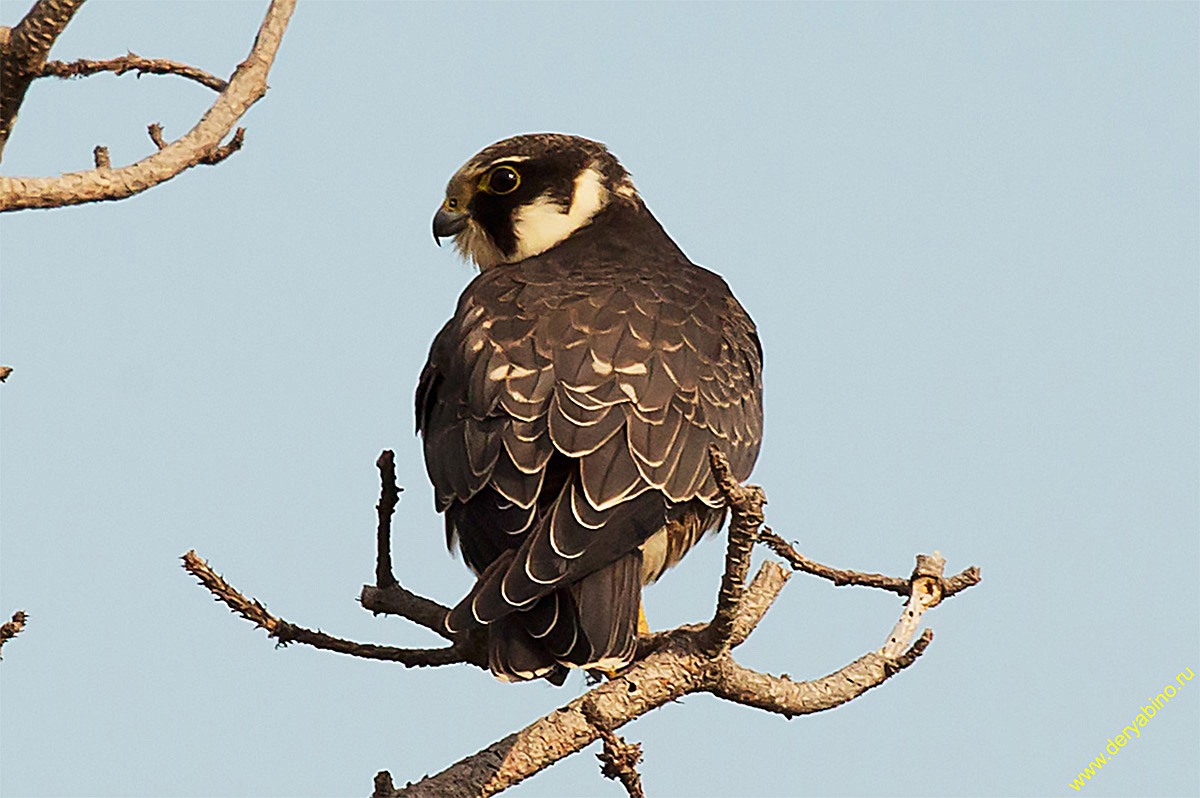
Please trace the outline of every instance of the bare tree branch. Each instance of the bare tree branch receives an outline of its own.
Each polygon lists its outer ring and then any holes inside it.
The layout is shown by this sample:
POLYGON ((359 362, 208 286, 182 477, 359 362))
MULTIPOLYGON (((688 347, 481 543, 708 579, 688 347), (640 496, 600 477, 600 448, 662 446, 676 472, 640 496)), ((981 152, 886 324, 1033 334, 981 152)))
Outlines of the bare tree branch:
POLYGON ((28 616, 24 611, 18 611, 13 614, 10 621, 6 622, 0 626, 0 650, 6 641, 16 636, 25 626, 28 616))
POLYGON ((392 778, 389 772, 385 771, 381 771, 376 774, 374 781, 374 789, 372 793, 372 798, 387 798, 395 793, 395 789, 392 778))
POLYGON ((940 603, 943 597, 942 578, 945 562, 938 552, 931 556, 927 555, 918 555, 916 565, 910 579, 910 596, 905 608, 881 652, 885 657, 896 658, 902 654, 915 633, 923 613, 940 603))
MULTIPOLYGON (((933 637, 929 632, 901 658, 891 659, 873 651, 834 673, 812 682, 794 682, 787 678, 758 673, 735 662, 729 652, 709 654, 706 627, 677 629, 658 635, 657 649, 614 678, 512 735, 438 773, 391 793, 406 798, 487 796, 500 792, 603 737, 600 729, 614 730, 658 707, 691 693, 706 692, 721 698, 790 717, 829 709, 848 702, 912 664, 933 637)), ((746 592, 743 603, 766 607, 771 603, 757 591, 770 592, 783 584, 769 570, 784 574, 776 564, 767 562, 746 592)))
POLYGON ((182 556, 184 568, 198 578, 203 585, 234 612, 265 630, 282 644, 298 642, 318 648, 365 658, 398 662, 408 667, 426 667, 468 662, 461 648, 453 645, 437 649, 412 649, 364 644, 335 637, 289 623, 270 614, 260 602, 248 599, 217 574, 193 550, 182 556))
POLYGON ((932 640, 932 633, 926 629, 926 634, 901 658, 891 659, 878 652, 870 652, 835 672, 814 681, 795 682, 786 676, 774 676, 751 670, 726 657, 717 669, 709 690, 716 697, 790 717, 831 709, 854 699, 912 664, 932 640))
MULTIPOLYGON (((903 584, 910 601, 883 649, 870 652, 821 679, 796 682, 789 677, 759 673, 735 661, 731 652, 751 635, 791 576, 780 564, 767 560, 747 587, 746 583, 751 545, 758 539, 792 549, 760 526, 765 497, 760 488, 739 485, 730 475, 725 459, 715 451, 709 462, 730 511, 730 538, 717 608, 712 621, 641 636, 636 660, 625 670, 521 730, 419 782, 396 788, 387 770, 376 774, 373 797, 412 796, 487 797, 510 787, 598 740, 604 741, 604 775, 620 779, 631 796, 642 794, 636 768, 641 746, 627 744, 615 734, 621 726, 683 695, 701 692, 789 717, 825 710, 852 700, 913 664, 933 639, 929 629, 909 647, 922 613, 937 604, 951 580, 942 580, 943 559, 921 555, 910 579, 879 578, 903 584)), ((393 459, 386 450, 377 461, 382 486, 378 510, 376 581, 390 586, 363 586, 361 604, 371 611, 400 615, 449 639, 452 645, 439 649, 398 649, 354 643, 296 627, 269 614, 261 604, 247 600, 190 553, 187 566, 219 599, 282 642, 296 641, 349 654, 423 665, 470 663, 486 669, 486 630, 478 629, 467 635, 450 635, 443 626, 447 607, 409 592, 395 582, 390 559, 391 520, 397 492, 393 459)), ((969 568, 963 586, 972 579, 969 568)))
MULTIPOLYGON (((514 734, 432 776, 394 792, 395 796, 486 796, 500 792, 661 705, 690 693, 707 692, 717 697, 791 717, 836 707, 853 699, 911 665, 933 639, 929 630, 909 649, 894 657, 873 651, 828 676, 809 682, 793 682, 790 678, 759 673, 736 662, 729 651, 749 636, 786 583, 788 574, 775 562, 765 562, 749 587, 742 590, 749 554, 745 544, 755 539, 764 500, 761 490, 734 484, 718 454, 709 462, 731 510, 730 536, 740 538, 729 545, 718 611, 711 624, 685 627, 646 637, 639 646, 639 659, 621 674, 514 734)), ((917 594, 925 590, 915 579, 909 580, 908 593, 917 594)))
POLYGON ((599 729, 604 744, 602 753, 596 755, 602 764, 601 774, 606 778, 620 781, 625 788, 630 798, 646 798, 636 766, 642 761, 641 743, 628 743, 621 737, 606 729, 599 729))
POLYGON ((378 515, 377 542, 376 588, 384 589, 398 585, 392 569, 390 546, 391 519, 398 501, 400 489, 396 482, 394 454, 393 450, 384 450, 377 460, 376 464, 380 472, 381 484, 381 497, 376 506, 378 515))
POLYGON ((235 152, 239 151, 244 144, 245 131, 244 127, 238 127, 233 136, 227 143, 212 148, 201 155, 198 163, 205 165, 215 165, 223 161, 235 152))
POLYGON ((159 184, 197 165, 218 163, 240 147, 244 133, 241 129, 227 145, 220 144, 250 107, 265 94, 267 76, 295 5, 295 0, 272 0, 249 55, 236 69, 226 88, 200 120, 188 133, 140 161, 125 167, 69 173, 54 178, 0 177, 0 211, 34 208, 60 207, 91 202, 123 199, 159 184))
POLYGON ((742 486, 733 479, 726 457, 715 445, 711 445, 709 454, 712 473, 730 513, 726 564, 719 592, 717 606, 708 631, 708 646, 715 653, 728 648, 733 630, 733 626, 749 569, 751 552, 764 519, 762 507, 767 502, 762 489, 756 486, 742 486))
POLYGON ((44 64, 54 43, 85 0, 37 0, 19 23, 13 28, 0 28, 0 159, 29 86, 44 64))
MULTIPOLYGON (((794 569, 831 581, 837 586, 865 586, 886 590, 906 597, 910 595, 910 580, 880 574, 833 568, 811 560, 798 553, 793 546, 768 528, 763 528, 758 537, 775 552, 789 562, 794 569)), ((981 572, 977 566, 970 566, 958 574, 942 581, 942 598, 947 598, 981 581, 981 572)))
POLYGON ((456 638, 445 629, 444 620, 450 609, 437 602, 415 594, 399 585, 382 589, 369 585, 364 585, 360 597, 361 604, 366 609, 374 613, 400 616, 436 633, 449 640, 456 638))
POLYGON ((127 55, 104 60, 79 59, 73 62, 49 61, 42 65, 35 77, 56 77, 64 79, 84 77, 104 72, 112 72, 119 76, 135 70, 140 78, 143 74, 168 75, 175 75, 195 81, 217 92, 222 92, 229 86, 226 81, 196 67, 166 59, 144 58, 130 51, 127 55))
POLYGON ((160 150, 164 149, 167 145, 163 137, 163 130, 161 124, 157 123, 152 123, 147 126, 147 131, 152 141, 156 146, 160 150))

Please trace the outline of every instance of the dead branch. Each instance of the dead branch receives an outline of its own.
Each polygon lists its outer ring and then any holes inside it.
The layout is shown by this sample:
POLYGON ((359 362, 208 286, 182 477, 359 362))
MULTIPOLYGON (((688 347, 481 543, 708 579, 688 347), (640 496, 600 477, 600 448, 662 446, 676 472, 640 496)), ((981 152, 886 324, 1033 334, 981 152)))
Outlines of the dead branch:
MULTIPOLYGON (((266 79, 295 5, 295 0, 272 0, 249 55, 237 68, 214 103, 190 131, 138 162, 120 168, 101 168, 44 178, 20 177, 0 177, 0 211, 34 208, 60 207, 91 202, 123 199, 146 190, 198 165, 219 163, 241 147, 245 132, 241 128, 227 144, 220 144, 248 109, 264 95, 267 88, 266 79)), ((66 5, 65 0, 40 0, 35 9, 45 4, 66 5)), ((44 53, 30 74, 38 73, 45 60, 44 53)))
MULTIPOLYGON (((339 638, 292 624, 274 616, 257 600, 248 599, 217 574, 192 550, 182 556, 184 568, 191 573, 220 601, 226 604, 232 611, 265 630, 282 645, 297 642, 319 648, 364 658, 398 662, 408 667, 427 667, 467 662, 461 647, 451 646, 434 649, 412 649, 364 644, 339 638)), ((486 668, 486 660, 480 666, 486 668)))
POLYGON ((943 597, 942 578, 945 561, 937 551, 933 556, 925 555, 918 555, 916 565, 909 581, 911 585, 909 599, 902 613, 881 652, 885 657, 894 658, 902 654, 915 633, 923 613, 940 603, 943 597))
POLYGON ((238 127, 233 136, 226 144, 215 146, 201 155, 199 163, 205 165, 215 165, 221 162, 242 148, 244 142, 245 128, 238 127))
POLYGON ((2 649, 4 642, 14 637, 24 629, 28 616, 24 611, 17 611, 12 615, 11 620, 0 625, 0 649, 2 649))
POLYGON ((396 482, 394 451, 384 449, 376 463, 381 479, 381 497, 376 506, 378 515, 377 542, 376 586, 382 590, 397 585, 392 569, 390 546, 390 528, 391 518, 398 502, 400 489, 396 482))
POLYGON ((395 790, 391 775, 386 771, 381 771, 375 775, 374 784, 374 788, 371 798, 385 798, 392 795, 395 790))
POLYGON ((64 79, 84 77, 104 72, 112 72, 119 76, 131 71, 136 71, 139 78, 144 74, 163 75, 174 75, 192 80, 218 92, 222 92, 229 86, 226 81, 196 67, 166 59, 144 58, 130 51, 127 55, 104 60, 79 59, 72 62, 48 61, 42 65, 35 77, 56 77, 64 79))
MULTIPOLYGON (((718 609, 711 624, 685 627, 645 637, 639 644, 639 660, 618 676, 518 732, 436 774, 392 793, 397 796, 487 796, 502 791, 661 705, 690 693, 707 692, 717 697, 791 717, 834 708, 855 698, 911 665, 933 639, 929 630, 911 647, 894 656, 875 650, 822 679, 805 682, 759 673, 736 662, 730 652, 751 634, 786 582, 787 574, 777 563, 765 562, 749 587, 743 589, 749 558, 748 544, 757 539, 764 499, 761 489, 735 485, 718 453, 709 462, 731 510, 731 531, 718 609)), ((923 593, 925 583, 914 578, 906 581, 907 594, 923 593)))
MULTIPOLYGON (((882 578, 862 582, 874 586, 902 584, 909 603, 883 649, 870 652, 825 677, 805 682, 758 672, 736 662, 732 653, 752 634, 791 576, 780 564, 767 560, 746 586, 752 544, 759 539, 796 556, 783 555, 794 565, 801 556, 762 525, 765 496, 760 488, 740 485, 730 476, 725 459, 714 451, 709 463, 730 511, 730 538, 716 611, 711 622, 641 636, 636 660, 625 670, 521 730, 419 782, 396 789, 387 770, 376 774, 373 796, 487 796, 500 792, 598 740, 604 741, 604 775, 620 779, 631 796, 642 794, 636 768, 641 746, 627 744, 615 734, 621 726, 684 695, 701 692, 789 717, 830 709, 854 699, 913 664, 933 639, 930 629, 909 645, 922 613, 936 605, 956 579, 968 586, 979 579, 975 568, 949 580, 942 579, 943 559, 921 555, 909 579, 882 578)), ((392 452, 386 450, 377 461, 381 483, 378 511, 376 585, 364 586, 360 599, 366 610, 402 616, 449 639, 452 645, 439 649, 398 649, 354 643, 295 626, 270 615, 260 603, 246 599, 189 552, 184 563, 220 600, 282 642, 296 641, 348 654, 422 665, 469 663, 486 669, 486 632, 482 628, 462 636, 447 633, 443 623, 448 607, 409 592, 395 581, 390 554, 391 521, 397 496, 392 452)), ((825 572, 859 578, 859 573, 817 566, 825 572)))
POLYGON ((625 788, 630 798, 646 798, 635 766, 643 760, 640 743, 627 743, 623 738, 608 730, 601 729, 600 734, 604 744, 602 753, 596 755, 602 764, 601 774, 606 778, 620 781, 625 788))
POLYGON ((718 596, 717 606, 709 628, 709 646, 714 653, 727 649, 732 635, 734 618, 743 595, 746 577, 749 570, 751 552, 764 519, 762 508, 766 501, 764 492, 757 486, 742 486, 733 479, 725 455, 714 445, 710 445, 710 467, 730 513, 726 564, 718 596))
POLYGON ((39 73, 54 43, 85 0, 38 0, 14 28, 0 27, 0 159, 30 84, 39 73))
MULTIPOLYGON (((758 537, 795 569, 833 582, 835 586, 865 586, 886 590, 905 597, 909 596, 911 579, 896 578, 880 574, 833 568, 811 560, 798 553, 793 546, 768 528, 763 528, 758 537)), ((941 581, 942 598, 947 598, 981 581, 981 572, 977 566, 971 566, 954 576, 941 581)))
POLYGON ((932 640, 932 632, 928 629, 911 649, 899 657, 889 658, 878 652, 870 652, 835 672, 814 681, 794 682, 787 676, 775 676, 754 671, 726 658, 717 669, 709 691, 717 697, 783 715, 788 718, 834 708, 856 698, 912 664, 932 640))
POLYGON ((434 632, 455 644, 449 648, 456 650, 465 661, 487 669, 486 630, 474 629, 460 635, 451 635, 445 627, 445 618, 450 608, 413 593, 399 585, 393 573, 391 555, 391 520, 402 488, 397 486, 393 450, 384 450, 376 462, 380 477, 380 499, 376 506, 378 519, 377 540, 376 585, 364 585, 360 597, 361 606, 376 614, 398 615, 434 632))
POLYGON ((163 137, 163 130, 161 124, 157 123, 152 123, 147 126, 147 131, 152 141, 160 151, 168 145, 163 137))

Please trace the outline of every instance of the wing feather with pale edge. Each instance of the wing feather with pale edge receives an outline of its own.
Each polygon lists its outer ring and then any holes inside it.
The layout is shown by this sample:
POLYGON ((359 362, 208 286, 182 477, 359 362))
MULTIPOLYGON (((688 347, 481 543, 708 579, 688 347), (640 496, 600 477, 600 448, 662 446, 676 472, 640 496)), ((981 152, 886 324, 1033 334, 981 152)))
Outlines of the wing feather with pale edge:
POLYGON ((458 537, 469 565, 485 575, 452 614, 447 625, 455 629, 493 621, 593 572, 629 553, 665 524, 677 505, 697 499, 714 508, 721 502, 707 465, 707 447, 714 442, 728 455, 735 478, 748 477, 761 440, 761 351, 752 323, 719 277, 680 258, 655 267, 600 264, 583 273, 563 269, 561 259, 540 257, 480 273, 463 294, 456 314, 436 338, 417 391, 417 418, 438 509, 447 511, 447 538, 458 537), (499 552, 517 549, 507 567, 487 569, 499 552), (546 478, 556 462, 562 473, 546 478))

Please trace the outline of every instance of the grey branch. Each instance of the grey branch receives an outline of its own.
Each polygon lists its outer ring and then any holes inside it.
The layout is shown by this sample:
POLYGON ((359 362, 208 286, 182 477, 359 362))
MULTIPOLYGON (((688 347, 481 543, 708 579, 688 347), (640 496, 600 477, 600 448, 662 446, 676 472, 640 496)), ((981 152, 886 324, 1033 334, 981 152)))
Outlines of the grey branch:
MULTIPOLYGON (((197 165, 218 163, 240 147, 244 133, 241 128, 228 144, 221 144, 247 110, 266 93, 268 74, 295 5, 295 0, 272 0, 249 55, 235 70, 226 87, 196 125, 183 136, 138 162, 123 167, 68 173, 55 178, 0 177, 0 211, 55 207, 126 198, 166 181, 197 165)), ((45 59, 43 55, 33 72, 39 71, 45 59)))

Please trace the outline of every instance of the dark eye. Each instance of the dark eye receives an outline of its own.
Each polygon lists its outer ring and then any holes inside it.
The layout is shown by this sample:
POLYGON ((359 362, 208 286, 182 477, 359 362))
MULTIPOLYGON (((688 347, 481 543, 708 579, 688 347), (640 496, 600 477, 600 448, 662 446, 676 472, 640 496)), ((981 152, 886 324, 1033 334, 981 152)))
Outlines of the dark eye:
POLYGON ((510 166, 500 166, 490 172, 487 181, 486 190, 497 195, 507 195, 516 189, 520 182, 520 175, 510 166))

